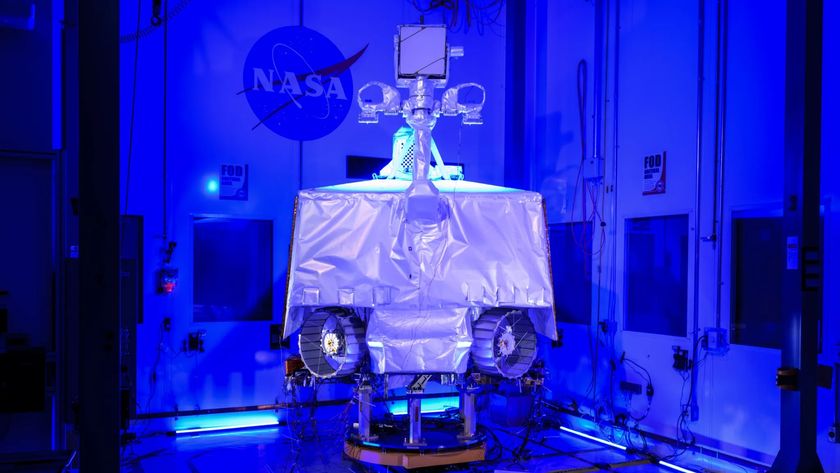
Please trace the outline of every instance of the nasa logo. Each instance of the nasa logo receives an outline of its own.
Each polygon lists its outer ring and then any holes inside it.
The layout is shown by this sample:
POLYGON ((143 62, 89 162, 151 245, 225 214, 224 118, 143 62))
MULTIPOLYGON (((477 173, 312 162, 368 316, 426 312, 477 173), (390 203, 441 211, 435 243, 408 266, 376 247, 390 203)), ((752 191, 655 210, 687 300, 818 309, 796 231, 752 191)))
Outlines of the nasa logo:
POLYGON ((349 111, 354 94, 350 66, 356 62, 366 50, 367 45, 349 58, 345 58, 335 44, 318 32, 302 26, 290 26, 276 29, 266 34, 255 43, 247 56, 243 73, 243 90, 238 94, 244 94, 251 108, 259 120, 252 129, 263 125, 278 134, 289 139, 305 141, 318 139, 331 133, 343 122, 349 111))

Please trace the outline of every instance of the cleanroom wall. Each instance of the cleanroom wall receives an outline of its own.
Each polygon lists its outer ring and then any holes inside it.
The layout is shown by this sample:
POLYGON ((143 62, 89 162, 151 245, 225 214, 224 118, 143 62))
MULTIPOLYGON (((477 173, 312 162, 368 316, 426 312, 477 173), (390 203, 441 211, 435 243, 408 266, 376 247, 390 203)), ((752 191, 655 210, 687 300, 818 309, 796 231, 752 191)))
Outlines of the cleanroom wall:
MULTIPOLYGON (((592 315, 564 318, 564 346, 550 356, 552 397, 558 402, 609 418, 628 412, 635 416, 646 415, 639 428, 674 438, 694 433, 699 444, 769 463, 779 450, 780 396, 774 380, 784 331, 773 303, 784 248, 777 230, 782 212, 786 5, 780 0, 760 4, 738 0, 675 2, 649 0, 569 1, 531 3, 547 29, 536 48, 547 59, 537 66, 537 89, 535 122, 548 124, 536 130, 535 183, 547 199, 550 223, 575 235, 572 245, 554 244, 553 259, 587 262, 570 280, 590 282, 592 315), (691 370, 683 374, 674 367, 674 346, 687 351, 690 359, 697 343, 696 403, 691 402, 691 370), (730 345, 724 355, 703 348, 707 329, 725 328, 730 345), (665 163, 662 192, 649 192, 650 160, 661 156, 665 163), (665 220, 683 216, 682 231, 668 230, 665 220), (641 384, 642 394, 627 394, 620 382, 641 384), (645 393, 648 382, 654 387, 650 402, 645 393), (579 222, 590 222, 591 233, 579 222)), ((827 1, 824 16, 823 147, 824 305, 821 364, 837 364, 836 303, 837 180, 837 33, 828 27, 839 18, 837 5, 827 1)), ((834 416, 833 390, 820 390, 818 445, 826 470, 836 469, 839 454, 827 435, 834 416)), ((581 307, 579 291, 565 291, 568 307, 581 307)))
MULTIPOLYGON (((137 326, 136 410, 142 414, 269 404, 284 398, 282 360, 295 348, 271 348, 270 327, 281 322, 294 197, 299 189, 341 183, 356 179, 349 177, 348 156, 390 159, 392 135, 402 124, 399 118, 384 117, 377 126, 358 124, 355 92, 368 81, 393 82, 393 39, 398 23, 451 23, 452 17, 439 10, 421 13, 411 1, 346 2, 337 0, 274 1, 169 1, 160 26, 151 26, 152 2, 122 2, 122 206, 125 214, 142 217, 142 318, 137 326), (305 83, 273 83, 286 76, 272 64, 271 44, 289 44, 313 70, 351 62, 338 83, 329 82, 320 90, 305 83), (261 294, 247 294, 240 288, 239 312, 217 313, 207 309, 246 284, 218 284, 226 278, 237 279, 256 270, 270 272, 269 282, 250 278, 247 285, 263 288, 261 294), (311 93, 306 102, 271 112, 289 101, 287 92, 296 86, 311 93), (253 100, 245 89, 270 83, 276 95, 253 100), (219 198, 247 174, 247 191, 228 199, 219 198), (160 293, 162 268, 175 285, 171 294, 160 293), (334 111, 325 120, 316 100, 330 100, 334 111), (264 308, 267 300, 270 308, 267 318, 264 310, 248 310, 250 304, 264 308), (293 42, 310 39, 319 43, 308 48, 293 42), (190 350, 190 334, 204 349, 190 350), (272 117, 284 125, 268 126, 272 117)), ((504 8, 484 11, 467 25, 463 17, 449 32, 449 43, 464 46, 465 56, 452 61, 451 84, 475 80, 487 88, 483 127, 464 127, 458 119, 440 119, 434 135, 445 162, 463 163, 467 179, 494 184, 503 183, 505 46, 504 8)), ((323 388, 318 393, 323 399, 349 396, 344 390, 323 388)))

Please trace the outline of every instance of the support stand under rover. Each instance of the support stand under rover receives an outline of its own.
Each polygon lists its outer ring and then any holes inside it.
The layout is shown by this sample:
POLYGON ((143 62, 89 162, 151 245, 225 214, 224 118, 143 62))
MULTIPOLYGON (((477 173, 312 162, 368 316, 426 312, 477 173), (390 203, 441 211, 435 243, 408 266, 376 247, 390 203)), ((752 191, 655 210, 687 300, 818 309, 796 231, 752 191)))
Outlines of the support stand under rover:
POLYGON ((485 459, 486 445, 484 435, 478 431, 475 404, 478 387, 470 381, 459 385, 460 394, 458 427, 453 422, 439 424, 432 414, 426 414, 427 424, 423 423, 424 415, 421 408, 425 385, 431 375, 419 375, 407 389, 407 419, 397 419, 393 426, 383 426, 377 433, 371 415, 371 389, 369 384, 363 382, 357 390, 359 423, 356 432, 349 434, 345 442, 344 454, 357 461, 385 466, 395 466, 410 469, 481 461, 485 459), (397 426, 404 426, 407 420, 407 428, 403 429, 397 426))
MULTIPOLYGON (((434 169, 431 165, 434 147, 431 135, 438 117, 462 115, 464 125, 482 124, 481 114, 485 93, 483 87, 475 83, 467 83, 445 90, 441 102, 435 99, 434 90, 446 87, 450 58, 462 55, 462 49, 449 47, 446 41, 446 27, 442 25, 402 25, 395 39, 397 87, 409 89, 409 97, 403 101, 397 89, 380 82, 372 82, 359 89, 360 123, 377 123, 379 114, 402 115, 412 130, 413 162, 410 170, 398 155, 379 176, 392 179, 398 176, 410 176, 412 181, 406 192, 406 219, 411 222, 439 222, 441 205, 439 191, 431 182, 432 172, 445 181, 452 177, 441 161, 434 169), (480 100, 469 103, 459 102, 459 92, 466 87, 480 90, 480 100), (380 88, 382 102, 371 102, 362 98, 367 89, 380 88)), ((407 386, 407 418, 396 419, 390 426, 379 427, 372 421, 371 386, 364 380, 357 389, 359 428, 346 439, 344 453, 354 460, 373 464, 414 468, 446 465, 484 460, 486 451, 484 437, 477 429, 475 402, 477 387, 463 382, 459 386, 461 392, 458 421, 432 422, 430 413, 425 424, 422 403, 426 384, 433 375, 421 373, 407 386)))

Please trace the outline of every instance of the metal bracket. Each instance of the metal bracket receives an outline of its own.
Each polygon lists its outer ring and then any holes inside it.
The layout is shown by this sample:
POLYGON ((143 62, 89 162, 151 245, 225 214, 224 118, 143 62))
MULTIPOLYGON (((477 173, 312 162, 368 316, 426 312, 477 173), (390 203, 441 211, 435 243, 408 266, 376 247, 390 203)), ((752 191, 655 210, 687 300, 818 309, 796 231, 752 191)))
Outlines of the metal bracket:
POLYGON ((792 367, 782 367, 777 369, 776 380, 776 386, 783 390, 794 391, 799 390, 799 369, 792 367))

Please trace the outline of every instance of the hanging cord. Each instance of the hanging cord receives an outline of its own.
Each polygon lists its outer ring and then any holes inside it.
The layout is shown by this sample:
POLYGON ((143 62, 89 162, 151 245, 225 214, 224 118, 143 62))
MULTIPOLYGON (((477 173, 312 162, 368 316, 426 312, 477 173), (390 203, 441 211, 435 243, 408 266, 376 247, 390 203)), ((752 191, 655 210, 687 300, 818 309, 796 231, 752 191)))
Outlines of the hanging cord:
POLYGON ((499 21, 504 10, 505 0, 426 0, 425 5, 422 0, 411 0, 411 4, 419 12, 423 14, 439 11, 449 30, 453 32, 462 32, 467 33, 474 26, 479 35, 483 35, 486 27, 501 26, 499 21))
POLYGON ((168 0, 163 0, 164 15, 163 22, 163 64, 162 111, 162 186, 163 190, 162 195, 162 206, 163 240, 165 243, 168 239, 167 199, 167 124, 167 87, 168 65, 168 18, 166 17, 168 9, 168 0))
MULTIPOLYGON (((581 204, 581 222, 594 222, 596 217, 601 221, 601 212, 597 207, 597 196, 594 195, 590 185, 583 178, 583 170, 587 156, 586 127, 586 105, 588 74, 586 59, 582 59, 578 62, 577 71, 577 90, 580 136, 581 154, 574 186, 571 216, 571 220, 575 221, 575 210, 577 206, 578 191, 580 190, 581 204), (592 202, 592 210, 590 214, 587 210, 587 201, 592 202)), ((594 230, 588 233, 584 225, 582 230, 573 232, 574 242, 585 256, 597 255, 601 248, 595 251, 591 249, 594 238, 594 230)))
MULTIPOLYGON (((617 274, 616 270, 617 264, 617 239, 618 217, 617 213, 618 163, 619 146, 618 141, 619 131, 619 108, 618 104, 619 96, 619 67, 620 39, 619 35, 620 29, 620 1, 617 1, 615 6, 614 41, 615 41, 613 59, 614 63, 613 80, 613 157, 611 168, 609 191, 612 195, 610 202, 610 217, 612 224, 613 235, 610 254, 610 273, 608 281, 609 292, 607 309, 612 321, 617 324, 617 313, 616 294, 617 274)), ((607 183, 605 175, 605 189, 607 183)))
MULTIPOLYGON (((587 63, 585 59, 581 59, 578 63, 577 68, 577 92, 579 119, 581 154, 578 166, 578 170, 575 182, 571 212, 571 220, 574 220, 574 216, 577 200, 577 193, 582 177, 583 168, 586 158, 586 116, 587 73, 587 63)), ((591 253, 583 245, 581 239, 577 233, 573 233, 576 245, 586 254, 591 253)), ((581 221, 586 221, 585 208, 584 204, 581 216, 581 221)))
POLYGON ((540 387, 536 387, 530 408, 525 434, 520 445, 512 451, 514 459, 517 463, 521 460, 527 460, 526 448, 531 439, 532 432, 538 421, 541 416, 540 413, 540 409, 542 402, 543 391, 540 387))
MULTIPOLYGON (((693 369, 696 369, 698 373, 700 368, 706 360, 708 353, 707 350, 702 358, 694 360, 694 366, 685 373, 681 375, 683 381, 679 399, 680 405, 680 413, 677 420, 676 429, 676 439, 678 443, 672 454, 662 458, 669 461, 676 459, 691 449, 696 446, 696 437, 690 426, 690 420, 691 400, 695 395, 695 386, 690 381, 693 369), (685 395, 685 390, 687 383, 689 386, 688 398, 684 403, 685 395)), ((693 347, 693 353, 699 353, 702 341, 706 339, 705 334, 697 339, 693 347)))
MULTIPOLYGON (((612 356, 615 357, 616 349, 615 337, 618 330, 618 318, 616 302, 617 267, 617 240, 618 218, 617 213, 618 139, 619 76, 620 30, 620 1, 616 1, 614 14, 613 77, 613 88, 611 96, 613 103, 613 156, 610 172, 611 185, 608 190, 605 162, 604 189, 604 202, 606 206, 607 192, 611 192, 609 211, 609 216, 612 226, 612 238, 609 259, 610 270, 608 277, 607 315, 614 327, 611 339, 612 356)), ((648 399, 647 412, 638 418, 631 416, 635 423, 635 428, 638 434, 640 424, 647 416, 653 396, 648 392, 648 399)), ((648 385, 652 388, 652 381, 648 372, 642 368, 647 375, 648 385)), ((647 451, 647 443, 644 437, 640 435, 643 441, 643 451, 647 451)), ((628 445, 632 445, 629 427, 628 429, 628 445)), ((611 399, 614 394, 611 391, 611 399)), ((623 354, 621 359, 625 359, 623 354)))
MULTIPOLYGON (((598 288, 596 302, 596 311, 600 321, 602 316, 601 306, 602 302, 603 251, 606 238, 606 223, 603 215, 606 197, 605 173, 601 172, 601 181, 597 181, 593 184, 600 187, 600 194, 598 189, 590 190, 593 209, 598 209, 600 203, 600 210, 596 210, 592 220, 594 225, 596 215, 600 230, 599 234, 598 267, 598 288)), ((607 316, 607 333, 605 333, 605 344, 608 350, 609 364, 609 395, 606 401, 610 411, 610 418, 615 419, 614 398, 614 388, 615 372, 617 368, 615 357, 615 329, 612 318, 607 316)), ((603 97, 597 98, 604 101, 602 130, 607 130, 607 109, 609 93, 608 88, 610 70, 609 66, 610 52, 610 1, 606 0, 605 5, 605 25, 604 58, 603 97)), ((607 150, 607 133, 603 133, 602 150, 607 150)), ((602 162, 606 162, 603 153, 595 164, 600 167, 602 162)), ((605 171, 606 165, 601 169, 605 171)))
MULTIPOLYGON (((576 205, 578 188, 581 180, 583 167, 586 157, 586 105, 587 83, 588 78, 587 63, 585 59, 581 59, 577 65, 577 92, 579 119, 580 141, 581 153, 573 195, 571 215, 571 220, 574 221, 574 214, 576 205)), ((597 347, 593 340, 592 328, 590 322, 589 327, 589 340, 590 356, 593 360, 592 367, 592 378, 590 384, 587 389, 587 397, 590 393, 594 396, 597 391, 597 364, 593 361, 596 354, 597 347)), ((572 228, 572 232, 575 244, 582 251, 584 255, 590 255, 591 251, 585 248, 582 240, 586 235, 585 225, 583 225, 583 236, 581 236, 572 228)), ((585 224, 586 220, 585 210, 583 209, 581 219, 585 224)))
POLYGON ((159 16, 160 9, 154 10, 155 5, 160 3, 160 0, 156 0, 153 3, 153 14, 150 20, 151 25, 144 28, 142 30, 138 28, 135 32, 121 35, 119 39, 120 43, 127 43, 133 41, 137 41, 150 35, 155 32, 163 21, 169 21, 185 10, 192 0, 182 0, 166 12, 165 18, 159 16), (158 18, 155 17, 155 11, 158 11, 158 18))
MULTIPOLYGON (((587 213, 586 206, 588 187, 587 183, 583 180, 583 169, 587 155, 586 130, 586 105, 588 74, 587 63, 585 59, 581 59, 577 66, 577 90, 581 152, 573 194, 571 217, 574 221, 579 187, 581 192, 581 218, 582 226, 581 235, 573 229, 573 237, 576 245, 585 257, 591 258, 594 254, 591 248, 594 236, 594 231, 587 231, 586 223, 590 221, 590 217, 587 213)), ((589 338, 590 357, 592 361, 592 378, 587 390, 587 396, 591 396, 594 404, 597 398, 597 388, 599 349, 597 338, 597 332, 593 334, 590 322, 588 330, 589 338)), ((593 418, 597 416, 593 410, 593 418)), ((593 205, 593 210, 597 209, 593 205)))
MULTIPOLYGON (((135 42, 134 55, 131 105, 129 125, 129 138, 126 162, 126 175, 123 216, 128 214, 131 176, 131 167, 133 151, 134 131, 137 89, 138 65, 139 61, 139 41, 135 42)), ((122 217, 120 220, 120 247, 125 246, 125 221, 122 217)), ((137 9, 137 13, 136 32, 140 32, 142 0, 138 0, 137 9)), ((123 434, 127 434, 131 426, 131 419, 123 430, 123 434)), ((72 457, 62 472, 67 470, 72 462, 72 457)), ((120 270, 122 273, 123 267, 123 262, 121 258, 120 263, 120 270)), ((136 403, 136 390, 134 390, 132 396, 136 403)))
MULTIPOLYGON (((136 41, 134 51, 132 92, 130 118, 129 125, 129 140, 127 154, 126 177, 124 204, 124 209, 123 214, 127 214, 129 207, 129 194, 131 179, 131 167, 133 151, 134 130, 136 105, 138 68, 139 58, 139 51, 140 41, 136 41)), ((139 34, 141 22, 141 10, 142 0, 138 0, 137 9, 136 33, 139 34)))

